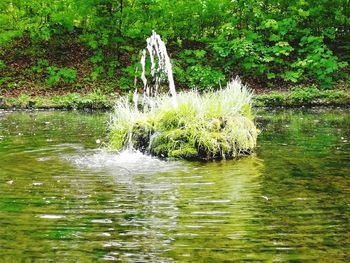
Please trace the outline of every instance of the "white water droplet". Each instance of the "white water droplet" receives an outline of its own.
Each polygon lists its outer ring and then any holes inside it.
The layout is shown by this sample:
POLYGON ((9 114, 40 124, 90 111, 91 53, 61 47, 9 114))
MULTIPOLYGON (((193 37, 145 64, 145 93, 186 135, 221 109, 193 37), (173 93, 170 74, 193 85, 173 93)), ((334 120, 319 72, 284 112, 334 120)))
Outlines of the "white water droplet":
POLYGON ((95 219, 90 221, 93 223, 97 223, 108 224, 112 223, 112 220, 108 219, 95 219))
POLYGON ((58 219, 65 218, 65 216, 63 215, 47 214, 43 215, 40 215, 39 218, 46 219, 58 219))
MULTIPOLYGON (((177 96, 173 76, 172 65, 166 49, 165 43, 161 39, 159 35, 154 31, 152 31, 152 35, 146 40, 147 44, 146 49, 143 50, 141 59, 140 63, 142 68, 141 79, 143 83, 144 87, 144 100, 147 101, 147 97, 156 95, 158 93, 158 89, 162 80, 162 74, 166 74, 168 80, 169 86, 169 90, 172 97, 172 102, 174 107, 177 107, 177 96), (154 87, 150 87, 147 83, 147 79, 145 74, 146 70, 146 63, 147 51, 150 58, 151 64, 151 75, 155 82, 154 87)), ((134 93, 134 103, 136 106, 137 100, 136 102, 137 95, 136 97, 134 93)))

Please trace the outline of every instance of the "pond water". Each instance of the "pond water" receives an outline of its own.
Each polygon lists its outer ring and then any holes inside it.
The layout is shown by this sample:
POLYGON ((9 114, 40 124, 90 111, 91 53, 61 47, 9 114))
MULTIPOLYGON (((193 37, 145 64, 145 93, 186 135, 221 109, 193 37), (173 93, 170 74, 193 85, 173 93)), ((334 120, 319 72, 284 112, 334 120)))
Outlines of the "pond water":
POLYGON ((306 110, 295 110, 259 111, 257 122, 261 130, 256 155, 238 160, 202 163, 163 161, 136 153, 125 152, 118 154, 104 151, 102 142, 106 141, 108 114, 52 111, 42 112, 0 112, 0 262, 100 262, 108 261, 137 262, 199 262, 248 261, 281 262, 286 261, 303 262, 307 261, 338 262, 350 261, 350 112, 344 109, 310 109, 306 110))

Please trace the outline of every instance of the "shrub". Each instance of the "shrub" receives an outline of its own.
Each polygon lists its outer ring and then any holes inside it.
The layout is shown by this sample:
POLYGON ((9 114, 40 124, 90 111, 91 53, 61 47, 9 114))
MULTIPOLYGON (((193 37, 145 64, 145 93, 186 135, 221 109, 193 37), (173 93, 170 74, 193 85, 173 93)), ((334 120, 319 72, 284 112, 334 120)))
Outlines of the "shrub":
POLYGON ((76 70, 71 68, 63 67, 65 68, 60 68, 53 66, 47 68, 47 73, 48 71, 49 76, 46 82, 47 82, 48 85, 51 86, 58 84, 59 82, 66 83, 73 83, 76 79, 76 70))

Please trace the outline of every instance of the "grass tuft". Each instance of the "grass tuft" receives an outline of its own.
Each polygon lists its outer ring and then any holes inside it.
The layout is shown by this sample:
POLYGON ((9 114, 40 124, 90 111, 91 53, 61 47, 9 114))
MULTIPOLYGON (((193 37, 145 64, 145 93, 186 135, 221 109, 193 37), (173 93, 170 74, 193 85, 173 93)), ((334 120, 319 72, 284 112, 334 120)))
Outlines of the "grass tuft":
POLYGON ((110 126, 110 149, 120 150, 129 146, 142 151, 161 157, 191 159, 211 159, 234 158, 251 153, 256 145, 257 131, 253 121, 251 106, 252 95, 248 88, 242 84, 239 78, 227 83, 227 87, 214 92, 201 94, 196 91, 178 93, 178 107, 174 107, 169 96, 163 95, 154 98, 150 98, 146 106, 141 110, 136 109, 126 97, 119 99, 116 104, 114 113, 111 117, 110 126))

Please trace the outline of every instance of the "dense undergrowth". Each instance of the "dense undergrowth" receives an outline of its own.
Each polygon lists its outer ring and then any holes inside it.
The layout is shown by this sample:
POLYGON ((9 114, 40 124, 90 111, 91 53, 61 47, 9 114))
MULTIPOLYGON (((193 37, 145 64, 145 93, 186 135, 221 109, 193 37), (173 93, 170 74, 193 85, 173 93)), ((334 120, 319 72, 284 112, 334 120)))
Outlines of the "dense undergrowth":
POLYGON ((250 154, 256 145, 257 131, 253 121, 253 115, 251 109, 251 94, 239 80, 235 80, 228 83, 226 88, 217 91, 201 94, 196 91, 182 92, 177 95, 178 107, 173 106, 171 99, 168 95, 163 95, 146 99, 140 109, 129 102, 128 97, 120 98, 117 102, 110 126, 110 146, 114 151, 129 147, 161 157, 191 159, 210 159, 233 158, 250 154))
POLYGON ((63 91, 87 93, 99 88, 103 93, 122 92, 126 93, 135 88, 133 80, 136 71, 140 73, 139 65, 140 51, 144 46, 144 42, 154 28, 167 43, 168 50, 172 59, 177 87, 184 89, 195 88, 199 90, 217 89, 233 76, 238 75, 253 88, 266 89, 295 86, 302 84, 307 87, 312 83, 323 89, 330 89, 334 86, 349 88, 350 20, 350 4, 348 0, 325 1, 311 0, 307 1, 293 0, 254 1, 208 0, 180 0, 176 1, 162 0, 153 1, 105 0, 92 1, 70 0, 3 0, 0 4, 0 92, 5 96, 17 95, 22 92, 38 95, 46 94, 57 95, 63 91))

